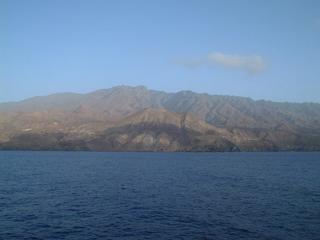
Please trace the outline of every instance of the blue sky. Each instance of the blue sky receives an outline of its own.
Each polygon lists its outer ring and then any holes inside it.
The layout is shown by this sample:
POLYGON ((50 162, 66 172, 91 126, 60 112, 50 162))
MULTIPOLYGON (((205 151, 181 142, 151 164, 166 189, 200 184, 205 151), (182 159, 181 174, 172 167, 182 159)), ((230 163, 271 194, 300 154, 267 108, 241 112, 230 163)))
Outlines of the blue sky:
POLYGON ((238 0, 208 1, 202 0, 120 1, 77 0, 31 1, 0 0, 0 102, 18 100, 37 95, 43 95, 59 92, 86 92, 118 85, 144 85, 148 88, 169 91, 190 90, 215 94, 246 96, 257 99, 298 102, 320 102, 320 1, 269 0, 265 1, 238 0))

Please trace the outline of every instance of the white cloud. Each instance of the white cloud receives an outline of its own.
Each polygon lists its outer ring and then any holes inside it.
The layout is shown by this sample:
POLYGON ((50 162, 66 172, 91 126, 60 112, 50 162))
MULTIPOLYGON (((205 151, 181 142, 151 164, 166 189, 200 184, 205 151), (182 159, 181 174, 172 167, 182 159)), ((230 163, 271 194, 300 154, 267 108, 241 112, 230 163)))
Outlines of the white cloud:
POLYGON ((264 58, 258 55, 247 55, 227 54, 219 52, 213 52, 202 58, 188 60, 183 62, 183 65, 193 68, 206 66, 210 67, 221 66, 231 69, 236 69, 244 71, 251 74, 255 74, 263 72, 267 68, 267 64, 264 58))
POLYGON ((261 72, 265 70, 267 65, 265 60, 260 56, 256 55, 248 55, 248 56, 232 54, 226 54, 218 52, 213 52, 215 53, 210 53, 207 57, 207 62, 210 64, 221 65, 228 68, 238 69, 243 70, 250 73, 257 73, 261 72))

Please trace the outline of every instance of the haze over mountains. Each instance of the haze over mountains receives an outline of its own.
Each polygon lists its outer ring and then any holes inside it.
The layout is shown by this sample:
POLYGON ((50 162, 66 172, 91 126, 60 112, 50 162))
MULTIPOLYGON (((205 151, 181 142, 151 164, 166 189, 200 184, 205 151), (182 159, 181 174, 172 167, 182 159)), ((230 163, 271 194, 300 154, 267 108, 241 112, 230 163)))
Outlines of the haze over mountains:
POLYGON ((281 103, 266 101, 255 101, 250 98, 202 94, 186 91, 172 93, 150 90, 142 86, 136 87, 120 86, 109 89, 100 90, 86 94, 63 93, 40 97, 36 97, 17 102, 4 103, 0 104, 0 149, 49 150, 83 150, 106 151, 311 151, 320 150, 320 104, 314 103, 281 103))

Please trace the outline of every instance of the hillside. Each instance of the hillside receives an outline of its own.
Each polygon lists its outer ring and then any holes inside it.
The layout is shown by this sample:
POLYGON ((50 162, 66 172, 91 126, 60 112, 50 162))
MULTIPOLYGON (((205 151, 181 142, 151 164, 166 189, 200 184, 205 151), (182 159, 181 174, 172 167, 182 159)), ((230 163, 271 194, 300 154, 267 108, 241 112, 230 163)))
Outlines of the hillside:
POLYGON ((309 151, 320 150, 320 104, 312 103, 280 103, 268 101, 255 101, 251 99, 242 97, 210 95, 184 91, 173 93, 150 90, 144 87, 137 87, 119 86, 110 89, 100 90, 86 94, 66 93, 60 93, 47 96, 35 97, 18 102, 0 103, 0 149, 63 150, 133 151, 292 151, 309 151))

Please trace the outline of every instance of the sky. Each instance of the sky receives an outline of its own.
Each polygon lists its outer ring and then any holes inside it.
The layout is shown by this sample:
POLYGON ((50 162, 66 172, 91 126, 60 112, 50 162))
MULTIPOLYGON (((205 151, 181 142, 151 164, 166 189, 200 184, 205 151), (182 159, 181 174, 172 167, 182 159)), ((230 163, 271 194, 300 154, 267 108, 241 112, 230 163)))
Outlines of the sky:
POLYGON ((172 92, 184 90, 214 94, 244 96, 256 99, 296 102, 320 102, 320 1, 302 0, 232 0, 161 0, 156 1, 90 0, 27 0, 0 0, 0 102, 21 100, 29 97, 61 92, 76 92, 83 93, 120 85, 143 85, 147 88, 172 92))

